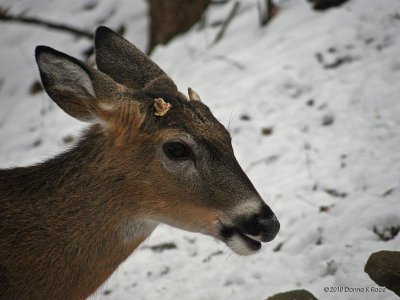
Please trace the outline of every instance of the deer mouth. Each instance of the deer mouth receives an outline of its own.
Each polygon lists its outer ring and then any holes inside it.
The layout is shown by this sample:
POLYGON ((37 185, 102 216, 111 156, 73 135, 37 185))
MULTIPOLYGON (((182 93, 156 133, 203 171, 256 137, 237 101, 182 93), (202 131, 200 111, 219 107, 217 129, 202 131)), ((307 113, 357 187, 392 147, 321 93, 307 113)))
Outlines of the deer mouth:
POLYGON ((222 240, 231 250, 237 254, 245 256, 253 254, 261 249, 261 242, 245 234, 235 227, 228 227, 224 226, 220 232, 222 240))

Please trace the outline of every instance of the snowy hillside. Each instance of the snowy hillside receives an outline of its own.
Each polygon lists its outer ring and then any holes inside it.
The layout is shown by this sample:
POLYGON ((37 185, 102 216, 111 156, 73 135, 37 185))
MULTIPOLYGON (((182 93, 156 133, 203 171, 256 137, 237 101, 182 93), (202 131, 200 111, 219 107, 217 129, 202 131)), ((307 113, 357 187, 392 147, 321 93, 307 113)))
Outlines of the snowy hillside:
MULTIPOLYGON (((376 250, 400 250, 400 234, 393 236, 391 230, 400 226, 400 1, 351 0, 343 6, 323 12, 314 12, 304 0, 285 0, 280 2, 279 14, 265 27, 259 27, 256 7, 252 1, 242 1, 241 8, 219 43, 211 45, 219 27, 193 28, 190 32, 155 50, 152 57, 176 82, 182 92, 189 86, 195 89, 221 122, 230 129, 237 158, 259 192, 274 211, 281 223, 281 231, 273 242, 264 245, 258 254, 248 257, 237 257, 223 244, 208 237, 161 225, 124 264, 92 299, 264 299, 276 293, 301 288, 307 289, 320 299, 396 299, 396 295, 389 291, 377 293, 326 293, 323 287, 338 286, 355 287, 376 286, 363 271, 368 256, 376 250)), ((33 55, 35 45, 44 44, 84 60, 91 41, 44 28, 11 23, 0 23, 0 167, 26 165, 49 158, 74 143, 85 125, 69 117, 54 104, 44 92, 31 92, 32 83, 39 78, 33 55)), ((0 0, 0 7, 11 8, 10 12, 25 14, 94 30, 99 23, 115 28, 123 24, 127 27, 125 37, 144 50, 146 43, 146 6, 144 1, 49 1, 25 1, 0 0)), ((232 3, 207 12, 206 24, 226 16, 232 3)))

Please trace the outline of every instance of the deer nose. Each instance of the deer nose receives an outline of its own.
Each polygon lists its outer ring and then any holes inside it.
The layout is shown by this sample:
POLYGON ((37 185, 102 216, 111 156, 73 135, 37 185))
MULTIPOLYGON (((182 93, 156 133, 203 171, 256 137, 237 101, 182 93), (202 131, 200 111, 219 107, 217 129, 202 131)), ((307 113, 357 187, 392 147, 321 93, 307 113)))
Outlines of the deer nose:
POLYGON ((241 228, 243 231, 243 233, 250 235, 254 237, 258 237, 262 242, 268 242, 273 240, 276 236, 280 228, 280 224, 276 217, 268 206, 266 206, 261 213, 254 214, 249 218, 242 220, 241 228))
POLYGON ((276 236, 280 229, 280 224, 275 215, 273 217, 266 219, 260 219, 259 221, 259 225, 261 232, 261 241, 266 242, 272 241, 276 236))

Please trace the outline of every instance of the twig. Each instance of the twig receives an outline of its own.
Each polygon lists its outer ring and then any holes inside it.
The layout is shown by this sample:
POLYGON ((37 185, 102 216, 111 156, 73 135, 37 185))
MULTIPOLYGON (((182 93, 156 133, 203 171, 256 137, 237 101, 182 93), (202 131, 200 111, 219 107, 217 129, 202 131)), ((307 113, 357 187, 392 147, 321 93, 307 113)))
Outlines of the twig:
POLYGON ((264 10, 260 2, 257 2, 257 8, 259 13, 260 25, 263 26, 267 25, 273 17, 277 14, 278 10, 277 6, 274 4, 272 0, 265 0, 264 10))
POLYGON ((215 59, 221 60, 231 65, 239 70, 243 71, 245 69, 245 65, 232 59, 222 55, 216 55, 211 57, 215 59))
POLYGON ((239 8, 240 4, 239 2, 235 2, 228 16, 223 23, 220 30, 216 36, 212 44, 213 45, 217 44, 222 38, 223 37, 228 26, 236 14, 239 8))
POLYGON ((210 5, 223 5, 229 2, 229 0, 211 0, 210 3, 210 5))
POLYGON ((14 22, 38 25, 53 29, 64 31, 75 34, 76 35, 86 37, 92 39, 93 35, 92 33, 79 29, 71 27, 67 25, 59 24, 34 18, 33 17, 15 16, 8 14, 6 10, 1 10, 0 17, 0 21, 9 22, 14 22))
POLYGON ((246 173, 250 171, 253 167, 257 166, 257 165, 266 161, 267 157, 263 157, 263 158, 256 160, 250 163, 245 170, 246 173))
POLYGON ((252 162, 246 167, 245 171, 246 173, 248 172, 256 166, 262 163, 266 163, 264 164, 270 163, 276 161, 279 157, 276 155, 269 155, 256 160, 252 162))
POLYGON ((307 204, 313 207, 317 207, 316 208, 319 206, 315 204, 310 201, 307 200, 300 195, 298 194, 296 194, 296 197, 301 201, 302 201, 307 204))
POLYGON ((311 179, 312 179, 313 175, 312 177, 311 165, 311 162, 308 151, 310 149, 310 145, 306 142, 305 141, 304 145, 305 161, 307 170, 308 178, 311 179))

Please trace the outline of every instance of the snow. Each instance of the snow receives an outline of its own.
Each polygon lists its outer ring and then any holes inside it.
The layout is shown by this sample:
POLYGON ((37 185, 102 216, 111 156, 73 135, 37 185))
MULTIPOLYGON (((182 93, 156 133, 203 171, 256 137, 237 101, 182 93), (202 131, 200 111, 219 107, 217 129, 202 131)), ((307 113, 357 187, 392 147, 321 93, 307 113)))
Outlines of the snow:
MULTIPOLYGON (((314 12, 306 1, 280 0, 278 16, 265 27, 259 28, 257 11, 253 1, 242 1, 241 8, 219 43, 211 45, 219 27, 196 27, 186 34, 175 38, 168 46, 158 46, 151 57, 175 80, 181 91, 193 87, 222 123, 229 128, 238 160, 264 199, 273 209, 281 223, 281 231, 273 242, 264 245, 258 254, 248 257, 236 256, 223 244, 208 237, 161 225, 152 235, 117 271, 91 299, 263 299, 282 291, 305 288, 321 299, 396 299, 395 294, 389 291, 378 293, 325 293, 323 287, 334 286, 361 287, 376 286, 362 270, 368 257, 374 251, 400 249, 400 235, 383 242, 374 231, 384 232, 392 226, 400 226, 400 55, 400 1, 352 0, 340 7, 323 12, 314 12), (148 246, 174 242, 177 248, 156 252, 148 246), (272 134, 261 134, 264 128, 271 128, 272 134)), ((68 138, 76 138, 85 125, 66 115, 44 93, 30 94, 29 89, 34 80, 39 78, 33 55, 35 45, 44 44, 84 60, 83 53, 93 42, 53 30, 13 23, 0 23, 0 142, 0 167, 28 165, 45 159, 69 147, 68 138)), ((21 13, 92 30, 100 23, 115 28, 125 23, 127 38, 144 50, 147 42, 145 29, 147 25, 145 1, 27 1, 2 0, 1 7, 10 7, 12 13, 21 13)), ((206 26, 228 15, 232 3, 207 10, 206 26)))

